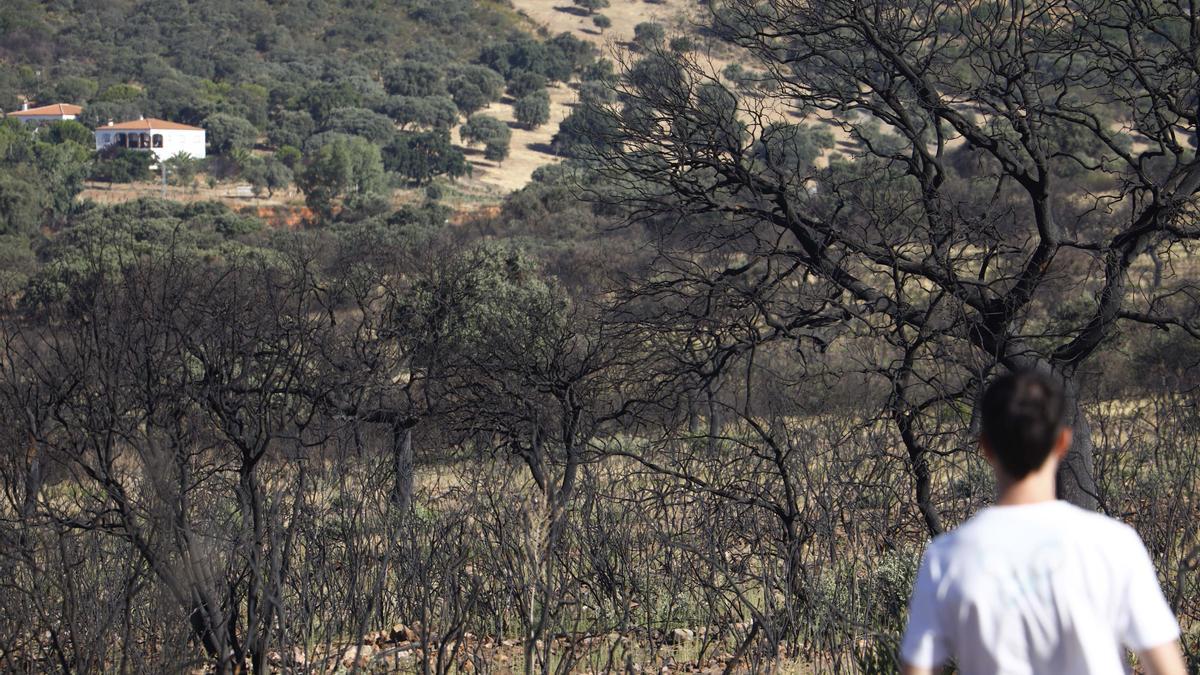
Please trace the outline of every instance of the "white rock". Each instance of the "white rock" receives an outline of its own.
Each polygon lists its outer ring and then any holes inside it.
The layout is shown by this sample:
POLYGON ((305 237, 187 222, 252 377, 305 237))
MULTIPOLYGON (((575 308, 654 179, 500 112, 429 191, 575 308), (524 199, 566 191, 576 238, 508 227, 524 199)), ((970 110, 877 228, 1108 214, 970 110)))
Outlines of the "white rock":
POLYGON ((685 628, 676 628, 670 632, 670 642, 677 645, 689 643, 694 640, 695 636, 694 632, 692 630, 685 628))

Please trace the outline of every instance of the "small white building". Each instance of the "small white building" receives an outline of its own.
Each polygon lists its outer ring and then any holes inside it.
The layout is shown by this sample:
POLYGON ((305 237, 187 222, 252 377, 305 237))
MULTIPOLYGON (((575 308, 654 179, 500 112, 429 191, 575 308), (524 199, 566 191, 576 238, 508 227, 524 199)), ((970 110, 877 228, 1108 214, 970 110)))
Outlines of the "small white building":
POLYGON ((206 134, 203 128, 186 125, 153 118, 138 118, 140 119, 115 124, 111 122, 95 130, 96 149, 99 151, 112 146, 150 151, 154 153, 158 160, 165 160, 180 154, 186 154, 193 158, 199 159, 206 157, 206 134))
POLYGON ((42 125, 61 120, 75 120, 82 111, 80 106, 64 103, 58 103, 31 108, 27 102, 24 102, 21 110, 7 113, 8 117, 19 119, 27 123, 42 125))

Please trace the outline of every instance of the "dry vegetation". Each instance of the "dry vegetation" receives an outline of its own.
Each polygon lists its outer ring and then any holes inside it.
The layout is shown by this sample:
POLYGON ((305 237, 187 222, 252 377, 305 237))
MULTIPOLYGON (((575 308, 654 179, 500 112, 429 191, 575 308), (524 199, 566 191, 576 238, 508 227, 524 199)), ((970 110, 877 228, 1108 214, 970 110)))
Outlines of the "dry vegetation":
MULTIPOLYGON (((682 53, 625 51, 635 24, 656 18, 676 32, 691 32, 700 3, 614 0, 603 36, 568 2, 513 1, 535 28, 580 35, 622 61, 665 58, 658 80, 618 79, 625 104, 599 105, 615 136, 514 194, 550 156, 547 145, 576 100, 572 85, 551 86, 551 121, 533 132, 514 126, 508 101, 484 109, 512 126, 512 154, 498 166, 471 148, 472 177, 394 193, 379 213, 331 212, 322 224, 291 189, 260 200, 242 185, 167 189, 180 202, 220 201, 294 232, 266 232, 221 209, 133 201, 159 192, 158 184, 89 185, 82 198, 105 204, 44 249, 47 259, 0 314, 0 542, 0 669, 11 672, 380 673, 893 673, 907 599, 924 545, 992 500, 992 476, 975 449, 977 395, 995 372, 1029 366, 1054 374, 1067 390, 1077 441, 1063 495, 1133 524, 1151 551, 1194 668, 1200 660, 1200 340, 1195 217, 1177 206, 1195 197, 1163 188, 1200 180, 1195 151, 1168 143, 1178 125, 1147 115, 1137 153, 1159 134, 1162 151, 1137 172, 1042 157, 1064 137, 1054 100, 1039 111, 1007 99, 977 118, 933 99, 963 80, 952 59, 927 69, 946 84, 923 88, 907 62, 948 29, 934 16, 835 14, 842 3, 781 3, 815 65, 800 82, 768 37, 750 32, 741 57, 777 67, 775 87, 728 96, 707 86, 735 54, 727 45, 682 53), (834 145, 807 159, 765 152, 764 130, 783 119, 831 127, 834 145), (852 52, 883 76, 847 91, 864 64, 821 58, 852 52), (871 51, 880 30, 915 53, 871 51), (899 120, 877 147, 855 141, 878 131, 878 119, 899 120), (855 116, 812 111, 838 98, 855 116)), ((1044 57, 981 39, 975 75, 1044 57)), ((995 27, 972 13, 979 3, 950 3, 947 13, 984 33, 995 27)), ((1174 106, 1193 105, 1170 78, 1158 94, 1174 106)), ((771 2, 731 0, 748 24, 771 2)), ((1081 86, 1064 73, 1047 88, 1081 86)), ((1092 152, 1082 141, 1061 154, 1092 152)))

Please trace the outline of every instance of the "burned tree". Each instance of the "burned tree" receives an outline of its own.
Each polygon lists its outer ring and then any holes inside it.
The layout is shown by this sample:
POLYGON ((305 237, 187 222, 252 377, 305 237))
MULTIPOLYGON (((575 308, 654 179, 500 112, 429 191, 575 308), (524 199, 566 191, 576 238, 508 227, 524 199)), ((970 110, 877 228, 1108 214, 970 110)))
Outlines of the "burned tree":
POLYGON ((661 51, 632 64, 618 87, 619 101, 604 108, 617 130, 591 143, 596 166, 617 187, 608 195, 663 232, 663 259, 677 261, 653 283, 743 289, 757 334, 742 346, 769 340, 805 340, 825 350, 857 353, 855 371, 866 375, 886 392, 881 409, 907 454, 919 509, 930 532, 941 529, 928 459, 965 447, 975 432, 970 411, 983 381, 998 368, 1034 367, 1052 373, 1066 384, 1078 439, 1059 478, 1062 496, 1080 505, 1098 506, 1090 425, 1079 402, 1089 360, 1120 332, 1148 326, 1197 334, 1196 288, 1190 279, 1149 271, 1151 259, 1171 258, 1199 237, 1192 199, 1200 183, 1196 149, 1199 36, 1187 5, 1153 0, 1008 2, 824 0, 818 2, 729 0, 714 7, 713 27, 739 48, 758 86, 742 97, 700 61, 661 51), (817 127, 835 134, 836 150, 814 158, 811 135, 817 127), (779 287, 811 298, 802 308, 779 298, 779 287))

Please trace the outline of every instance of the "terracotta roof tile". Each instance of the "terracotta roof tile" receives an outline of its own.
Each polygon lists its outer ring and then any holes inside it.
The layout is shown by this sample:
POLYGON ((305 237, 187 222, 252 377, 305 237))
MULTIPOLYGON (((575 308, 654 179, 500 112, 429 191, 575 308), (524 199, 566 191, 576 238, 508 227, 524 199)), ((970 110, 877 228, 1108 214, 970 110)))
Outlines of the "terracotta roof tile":
POLYGON ((181 130, 204 131, 199 127, 191 126, 159 119, 153 118, 147 118, 143 119, 133 120, 110 125, 106 125, 98 128, 102 130, 181 130))
POLYGON ((76 105, 63 103, 58 103, 22 110, 9 112, 8 115, 17 117, 30 116, 65 115, 78 115, 82 112, 82 107, 76 105))

